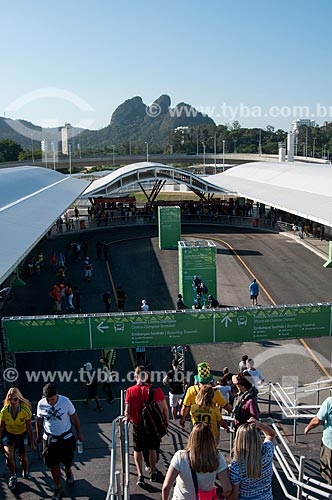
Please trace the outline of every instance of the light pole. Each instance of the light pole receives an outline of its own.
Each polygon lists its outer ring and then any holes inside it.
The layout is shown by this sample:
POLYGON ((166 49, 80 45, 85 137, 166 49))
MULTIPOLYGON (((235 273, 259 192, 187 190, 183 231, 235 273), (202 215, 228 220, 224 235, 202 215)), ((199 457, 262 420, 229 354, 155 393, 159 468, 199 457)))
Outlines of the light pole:
POLYGON ((129 153, 130 157, 132 153, 131 150, 132 152, 131 138, 130 136, 129 141, 129 153))
POLYGON ((235 139, 233 140, 234 144, 234 153, 236 154, 237 153, 236 146, 237 140, 235 139))
POLYGON ((199 127, 197 127, 196 142, 196 154, 198 157, 199 153, 199 127))
POLYGON ((48 168, 48 144, 47 140, 43 140, 42 142, 41 140, 42 151, 44 152, 45 158, 45 167, 48 168))
POLYGON ((261 135, 261 130, 259 130, 259 156, 263 155, 262 154, 262 150, 261 135))
POLYGON ((72 147, 71 142, 68 146, 69 158, 69 173, 71 176, 72 172, 72 147))
POLYGON ((56 160, 55 151, 55 145, 53 141, 52 140, 51 145, 53 156, 53 170, 56 170, 55 165, 55 158, 56 160))
POLYGON ((34 147, 33 132, 31 132, 31 147, 32 161, 34 164, 34 147))
POLYGON ((114 169, 115 166, 115 145, 112 145, 112 165, 114 169))
POLYGON ((170 154, 173 155, 173 146, 171 143, 170 148, 170 154))
POLYGON ((216 132, 214 135, 214 157, 215 175, 217 172, 217 151, 216 136, 216 132))
POLYGON ((225 163, 225 142, 227 141, 223 140, 222 142, 223 146, 223 171, 224 173, 225 163))
POLYGON ((202 142, 203 150, 203 172, 205 175, 205 161, 206 147, 205 143, 202 142))
POLYGON ((316 139, 313 139, 313 150, 312 155, 314 159, 315 156, 315 145, 316 139))
POLYGON ((148 163, 149 159, 149 146, 148 142, 145 142, 146 146, 146 160, 148 163))
POLYGON ((305 155, 307 160, 308 150, 308 127, 306 127, 306 142, 305 140, 306 144, 306 153, 305 155))

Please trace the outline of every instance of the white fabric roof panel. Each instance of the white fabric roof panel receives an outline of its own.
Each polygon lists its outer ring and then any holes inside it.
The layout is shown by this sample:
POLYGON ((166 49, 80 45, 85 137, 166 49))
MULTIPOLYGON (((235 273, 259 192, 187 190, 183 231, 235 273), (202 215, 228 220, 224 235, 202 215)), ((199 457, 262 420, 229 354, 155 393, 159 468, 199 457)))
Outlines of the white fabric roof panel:
POLYGON ((0 233, 2 237, 2 243, 0 251, 0 284, 16 269, 18 265, 29 253, 62 213, 72 204, 88 185, 87 181, 79 180, 52 170, 39 167, 18 167, 14 168, 0 169, 0 233))
POLYGON ((296 162, 292 163, 283 162, 279 163, 257 162, 240 165, 232 168, 223 173, 214 175, 209 178, 210 182, 226 189, 235 191, 238 195, 261 202, 319 223, 332 227, 332 166, 323 164, 310 164, 296 162))
POLYGON ((210 193, 214 192, 226 194, 226 191, 214 186, 210 181, 210 176, 205 177, 196 175, 188 171, 171 166, 153 162, 139 162, 122 167, 103 177, 94 181, 86 190, 83 195, 85 198, 95 196, 101 196, 106 195, 117 190, 120 184, 122 188, 122 181, 124 178, 124 185, 132 185, 147 181, 154 179, 162 179, 173 180, 180 183, 186 184, 190 187, 192 186, 196 189, 202 191, 202 189, 210 193))

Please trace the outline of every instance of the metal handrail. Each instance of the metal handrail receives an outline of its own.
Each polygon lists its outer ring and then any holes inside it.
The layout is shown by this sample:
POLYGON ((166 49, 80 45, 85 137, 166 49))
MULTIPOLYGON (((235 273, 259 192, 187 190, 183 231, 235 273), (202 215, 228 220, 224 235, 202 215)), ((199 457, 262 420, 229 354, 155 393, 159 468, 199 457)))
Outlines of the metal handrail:
POLYGON ((273 470, 286 498, 295 499, 305 498, 315 500, 322 499, 320 498, 332 499, 332 486, 312 478, 304 474, 304 457, 300 457, 300 463, 298 463, 284 439, 275 423, 270 418, 270 424, 276 432, 279 441, 286 451, 298 474, 298 479, 291 469, 287 460, 279 445, 276 445, 275 450, 275 456, 280 467, 285 475, 286 479, 298 488, 297 495, 296 497, 288 493, 287 489, 279 473, 274 464, 273 465, 273 470), (319 497, 309 496, 309 492, 320 496, 319 497))

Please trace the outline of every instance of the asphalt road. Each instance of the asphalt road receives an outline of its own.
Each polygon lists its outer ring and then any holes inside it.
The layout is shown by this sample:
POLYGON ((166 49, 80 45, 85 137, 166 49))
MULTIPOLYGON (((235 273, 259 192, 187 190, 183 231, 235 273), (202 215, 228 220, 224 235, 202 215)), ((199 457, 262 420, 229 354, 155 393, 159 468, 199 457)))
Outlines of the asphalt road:
MULTIPOLYGON (((25 277, 26 286, 15 289, 14 298, 5 305, 1 315, 39 315, 52 314, 51 300, 48 293, 56 279, 49 265, 49 259, 53 251, 64 251, 66 257, 67 279, 82 292, 82 313, 93 313, 104 312, 102 297, 104 291, 112 286, 105 261, 96 261, 96 243, 98 239, 109 243, 109 266, 112 280, 115 285, 121 284, 127 295, 125 311, 138 311, 143 297, 149 302, 151 310, 174 309, 178 290, 178 259, 176 250, 159 250, 157 228, 153 226, 110 228, 66 234, 41 242, 33 253, 43 251, 45 258, 45 267, 41 274, 25 277), (74 262, 72 242, 84 240, 88 241, 89 255, 94 266, 93 279, 88 284, 84 280, 82 260, 74 262)), ((213 239, 217 246, 218 299, 224 306, 250 306, 248 287, 252 276, 256 277, 262 286, 259 301, 260 305, 305 303, 330 301, 332 295, 330 275, 332 271, 322 267, 323 261, 298 243, 282 235, 198 225, 182 227, 182 239, 213 239)), ((191 348, 187 358, 187 369, 193 371, 196 362, 209 361, 216 377, 225 364, 234 372, 243 353, 256 358, 256 364, 264 373, 266 380, 280 380, 284 377, 296 377, 300 383, 312 382, 322 376, 321 370, 298 340, 276 341, 269 342, 195 346, 191 348)), ((20 371, 20 386, 25 394, 33 401, 39 399, 42 383, 28 383, 24 375, 25 370, 62 370, 70 368, 76 370, 89 360, 97 367, 100 352, 77 351, 70 353, 17 354, 17 365, 20 371)), ((88 413, 79 406, 79 413, 87 429, 91 423, 100 426, 112 420, 119 412, 118 400, 116 405, 97 415, 91 408, 88 413)), ((166 370, 169 366, 171 359, 169 348, 150 349, 148 354, 152 369, 166 370)), ((328 366, 331 355, 331 339, 305 339, 328 366)), ((132 368, 131 359, 127 349, 118 350, 116 368, 127 374, 132 368)), ((76 400, 83 399, 79 384, 63 383, 59 387, 61 392, 76 400)), ((95 485, 96 490, 106 491, 108 466, 95 485)), ((115 387, 116 397, 128 383, 124 383, 115 387)), ((114 295, 111 306, 111 312, 117 310, 114 295)), ((100 493, 92 498, 103 498, 100 493)), ((74 498, 86 498, 78 495, 74 498)))

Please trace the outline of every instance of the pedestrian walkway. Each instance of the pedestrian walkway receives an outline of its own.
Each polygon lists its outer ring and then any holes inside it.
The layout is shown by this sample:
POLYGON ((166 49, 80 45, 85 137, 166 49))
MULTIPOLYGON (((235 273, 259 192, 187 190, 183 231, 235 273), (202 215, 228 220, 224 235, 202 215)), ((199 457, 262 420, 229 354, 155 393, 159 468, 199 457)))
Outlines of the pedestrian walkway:
POLYGON ((317 238, 309 236, 302 239, 297 235, 299 234, 294 234, 289 232, 279 233, 285 237, 290 238, 307 248, 318 256, 325 260, 327 260, 329 252, 329 241, 325 239, 321 240, 317 238))

